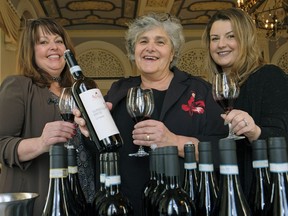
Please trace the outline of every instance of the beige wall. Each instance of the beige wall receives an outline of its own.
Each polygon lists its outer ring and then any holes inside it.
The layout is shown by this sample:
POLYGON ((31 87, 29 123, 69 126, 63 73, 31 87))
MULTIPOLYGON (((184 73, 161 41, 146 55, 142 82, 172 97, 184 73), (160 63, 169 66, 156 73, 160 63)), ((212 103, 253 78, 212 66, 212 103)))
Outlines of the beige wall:
POLYGON ((4 33, 0 28, 0 83, 1 83, 3 79, 7 76, 11 74, 16 74, 15 68, 16 60, 16 53, 15 46, 11 46, 10 44, 5 43, 5 37, 4 33))

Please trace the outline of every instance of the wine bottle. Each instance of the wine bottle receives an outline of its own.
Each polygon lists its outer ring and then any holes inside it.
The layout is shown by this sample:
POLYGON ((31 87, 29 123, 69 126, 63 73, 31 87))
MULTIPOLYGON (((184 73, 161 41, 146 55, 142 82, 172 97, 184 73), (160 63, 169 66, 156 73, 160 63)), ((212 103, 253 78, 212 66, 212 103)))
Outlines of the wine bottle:
POLYGON ((82 210, 85 214, 88 213, 88 209, 86 199, 84 195, 83 191, 80 184, 78 173, 78 169, 76 157, 76 150, 74 146, 73 145, 69 145, 67 146, 68 158, 68 180, 71 191, 74 196, 76 201, 82 209, 82 210))
POLYGON ((63 144, 57 144, 50 147, 50 152, 49 150, 50 158, 50 177, 48 192, 44 208, 41 216, 54 216, 58 215, 65 216, 74 216, 81 215, 83 212, 79 210, 77 205, 75 205, 75 200, 71 193, 68 182, 67 175, 68 177, 67 162, 67 151, 63 144))
POLYGON ((269 158, 269 162, 271 178, 272 191, 269 205, 268 214, 266 215, 281 216, 288 216, 288 162, 287 149, 287 145, 286 141, 284 137, 272 137, 268 139, 269 158))
POLYGON ((161 216, 174 215, 191 216, 196 215, 196 211, 194 202, 179 184, 179 167, 178 150, 176 146, 169 146, 167 147, 163 147, 165 152, 164 163, 164 168, 166 178, 166 182, 165 189, 161 194, 158 203, 156 207, 157 211, 157 215, 161 216))
POLYGON ((198 173, 196 160, 195 155, 195 146, 191 143, 186 143, 184 146, 184 175, 183 188, 188 194, 191 199, 196 203, 196 196, 198 189, 198 173))
POLYGON ((220 216, 218 215, 225 216, 235 215, 240 216, 250 216, 252 215, 247 201, 245 197, 240 184, 238 166, 237 162, 236 149, 236 145, 235 140, 231 139, 219 139, 220 165, 220 180, 218 197, 215 206, 213 210, 213 214, 211 215, 220 216))
POLYGON ((152 193, 154 193, 154 189, 157 185, 156 172, 156 155, 155 150, 151 150, 149 154, 149 162, 150 178, 147 183, 144 187, 144 190, 142 200, 143 206, 142 204, 142 209, 143 215, 149 215, 148 210, 149 203, 151 199, 152 193))
POLYGON ((197 216, 208 216, 212 215, 212 211, 214 207, 215 206, 219 191, 218 184, 214 171, 213 157, 212 150, 212 146, 211 142, 199 142, 198 148, 199 150, 199 182, 197 198, 196 205, 197 216))
POLYGON ((100 156, 100 163, 99 161, 100 169, 100 187, 98 191, 96 193, 93 202, 93 207, 92 207, 95 214, 98 212, 98 209, 102 199, 104 198, 106 193, 105 186, 105 182, 107 170, 108 168, 104 165, 109 165, 103 162, 108 160, 103 158, 107 157, 107 154, 105 153, 101 153, 100 156))
POLYGON ((98 212, 96 212, 96 215, 101 216, 108 216, 112 215, 123 216, 130 216, 134 215, 132 206, 128 198, 123 195, 120 190, 121 180, 119 173, 118 162, 118 153, 114 152, 105 153, 107 154, 107 155, 105 163, 108 165, 108 169, 106 174, 105 183, 106 196, 99 202, 101 202, 98 209, 98 212))
POLYGON ((150 216, 156 216, 158 215, 156 207, 161 193, 164 191, 166 183, 166 180, 164 170, 164 148, 159 147, 154 150, 155 159, 156 167, 156 179, 157 179, 155 188, 153 190, 151 193, 150 199, 147 205, 146 212, 147 213, 143 215, 150 216))
POLYGON ((253 215, 262 216, 268 216, 267 210, 269 205, 269 201, 271 192, 271 186, 269 168, 268 158, 267 151, 267 145, 266 140, 259 140, 252 141, 252 158, 253 174, 251 188, 250 192, 248 196, 248 202, 253 215))
POLYGON ((86 122, 87 127, 91 138, 95 143, 100 153, 101 152, 110 151, 114 151, 120 147, 123 143, 120 133, 105 102, 101 92, 98 87, 95 81, 92 79, 85 77, 73 54, 70 50, 65 50, 64 55, 65 59, 70 69, 70 71, 75 80, 76 80, 72 87, 72 93, 75 101, 86 122))

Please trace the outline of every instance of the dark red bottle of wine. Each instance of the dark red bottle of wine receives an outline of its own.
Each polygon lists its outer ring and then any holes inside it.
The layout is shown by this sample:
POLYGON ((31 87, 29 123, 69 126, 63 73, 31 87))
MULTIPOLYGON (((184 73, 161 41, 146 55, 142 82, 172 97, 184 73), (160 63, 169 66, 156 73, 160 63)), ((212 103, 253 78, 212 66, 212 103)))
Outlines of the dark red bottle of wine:
POLYGON ((69 145, 67 146, 68 158, 68 180, 71 191, 74 196, 76 201, 83 210, 83 213, 87 214, 88 213, 88 209, 86 199, 82 190, 79 179, 78 173, 78 169, 76 155, 76 150, 73 145, 69 145))
POLYGON ((188 143, 184 145, 184 175, 183 188, 188 194, 191 199, 196 203, 196 200, 197 196, 196 196, 198 189, 198 173, 196 160, 195 155, 195 147, 192 143, 188 143))
POLYGON ((114 152, 105 153, 107 154, 107 155, 105 163, 107 163, 108 167, 105 180, 105 188, 106 192, 105 196, 100 202, 99 208, 97 213, 96 211, 96 215, 101 216, 108 216, 112 215, 123 216, 133 216, 134 212, 131 204, 127 197, 125 197, 123 193, 122 194, 120 190, 121 180, 119 173, 118 162, 118 153, 114 152))
POLYGON ((93 205, 92 207, 95 214, 98 210, 101 201, 105 196, 106 192, 105 187, 105 182, 107 170, 107 165, 109 165, 104 163, 105 159, 106 161, 108 160, 104 158, 108 156, 107 155, 106 153, 101 153, 100 156, 100 187, 98 191, 96 193, 93 201, 93 205))
POLYGON ((73 195, 70 190, 67 176, 68 176, 67 163, 67 151, 63 144, 57 144, 50 147, 50 179, 48 193, 43 211, 41 216, 54 216, 58 215, 65 216, 73 216, 84 215, 81 209, 79 210, 73 195))
POLYGON ((110 151, 114 151, 122 146, 123 142, 118 129, 105 102, 101 92, 98 87, 95 81, 92 79, 85 77, 73 54, 70 50, 65 50, 64 55, 65 59, 70 69, 70 71, 75 80, 76 80, 72 87, 72 91, 74 99, 84 118, 91 138, 95 143, 100 153, 101 152, 110 151))
POLYGON ((162 216, 172 215, 177 216, 175 215, 188 216, 192 216, 196 215, 196 210, 195 205, 193 201, 180 185, 179 182, 179 168, 178 150, 176 146, 169 146, 167 147, 163 147, 165 152, 164 153, 164 162, 166 181, 165 190, 161 194, 158 203, 156 207, 157 211, 157 215, 162 216))
POLYGON ((159 198, 161 193, 164 191, 166 183, 166 179, 164 171, 164 148, 159 147, 161 148, 156 148, 154 151, 156 167, 156 180, 157 178, 155 189, 154 187, 153 192, 151 192, 150 200, 148 203, 145 216, 156 216, 158 215, 156 207, 157 206, 157 202, 159 198))
POLYGON ((199 150, 199 163, 198 167, 199 171, 199 185, 198 189, 196 206, 197 216, 208 216, 212 215, 212 211, 214 207, 215 206, 219 191, 218 184, 214 171, 214 166, 213 161, 212 146, 211 142, 199 142, 198 148, 199 150))
POLYGON ((286 141, 284 137, 272 137, 268 139, 269 158, 269 162, 271 178, 272 190, 269 207, 268 215, 279 216, 288 216, 288 162, 287 149, 287 145, 286 141))
POLYGON ((248 202, 253 215, 262 216, 268 216, 268 212, 267 212, 269 204, 270 197, 271 191, 271 186, 269 169, 269 165, 267 151, 267 145, 266 140, 257 140, 252 143, 252 155, 253 163, 252 161, 253 171, 253 178, 250 192, 248 198, 248 202))
POLYGON ((154 189, 157 185, 156 172, 156 155, 155 150, 151 150, 149 153, 149 162, 150 178, 146 185, 144 187, 143 195, 142 200, 143 204, 142 208, 143 215, 151 215, 148 211, 149 202, 150 202, 152 194, 154 193, 154 189))
POLYGON ((247 201, 242 190, 239 178, 239 173, 237 161, 236 150, 236 142, 232 139, 219 139, 220 165, 220 178, 219 191, 217 201, 214 208, 212 212, 214 216, 229 216, 233 215, 242 216, 250 216, 252 215, 247 201))

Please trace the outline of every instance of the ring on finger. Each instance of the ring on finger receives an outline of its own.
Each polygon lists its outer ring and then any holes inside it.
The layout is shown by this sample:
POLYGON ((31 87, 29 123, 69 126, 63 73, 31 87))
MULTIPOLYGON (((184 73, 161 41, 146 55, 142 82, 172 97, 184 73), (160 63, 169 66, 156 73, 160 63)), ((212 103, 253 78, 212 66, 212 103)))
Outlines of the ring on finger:
POLYGON ((150 141, 150 137, 147 133, 146 137, 146 141, 150 141))
POLYGON ((248 123, 246 119, 244 118, 243 120, 245 124, 245 126, 248 126, 248 123))

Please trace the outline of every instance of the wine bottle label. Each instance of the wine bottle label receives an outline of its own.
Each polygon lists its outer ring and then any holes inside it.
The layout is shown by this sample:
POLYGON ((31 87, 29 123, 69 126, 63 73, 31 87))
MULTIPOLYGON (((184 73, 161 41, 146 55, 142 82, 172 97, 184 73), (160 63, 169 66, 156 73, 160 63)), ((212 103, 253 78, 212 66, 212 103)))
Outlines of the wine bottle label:
POLYGON ((199 171, 204 172, 213 172, 214 171, 214 167, 213 164, 199 164, 199 171))
POLYGON ((73 174, 79 173, 78 172, 78 167, 76 166, 68 166, 68 173, 73 174))
POLYGON ((79 95, 90 119, 99 139, 100 140, 104 140, 103 139, 119 133, 118 129, 111 115, 109 110, 106 105, 105 101, 99 89, 91 89, 89 90, 84 92, 79 95))
POLYGON ((101 173, 100 176, 100 181, 101 183, 105 183, 106 175, 105 173, 101 173))
POLYGON ((109 186, 108 187, 112 185, 117 185, 121 184, 121 180, 120 175, 115 175, 117 176, 106 176, 105 182, 105 186, 109 186))
POLYGON ((49 176, 51 178, 64 178, 68 176, 68 169, 62 168, 58 168, 60 169, 50 169, 49 176))
POLYGON ((277 173, 288 172, 288 163, 270 163, 270 172, 272 172, 277 173))
POLYGON ((81 71, 81 69, 79 65, 74 65, 76 66, 73 66, 69 69, 71 74, 73 75, 76 71, 77 72, 81 71))
POLYGON ((253 161, 252 164, 253 168, 265 168, 269 167, 269 165, 268 160, 255 160, 257 161, 253 161))
POLYGON ((239 173, 238 166, 236 165, 220 165, 220 173, 226 175, 230 175, 228 174, 234 175, 234 174, 238 175, 239 173))
POLYGON ((184 163, 184 168, 188 170, 196 169, 197 167, 196 161, 195 163, 184 163))

